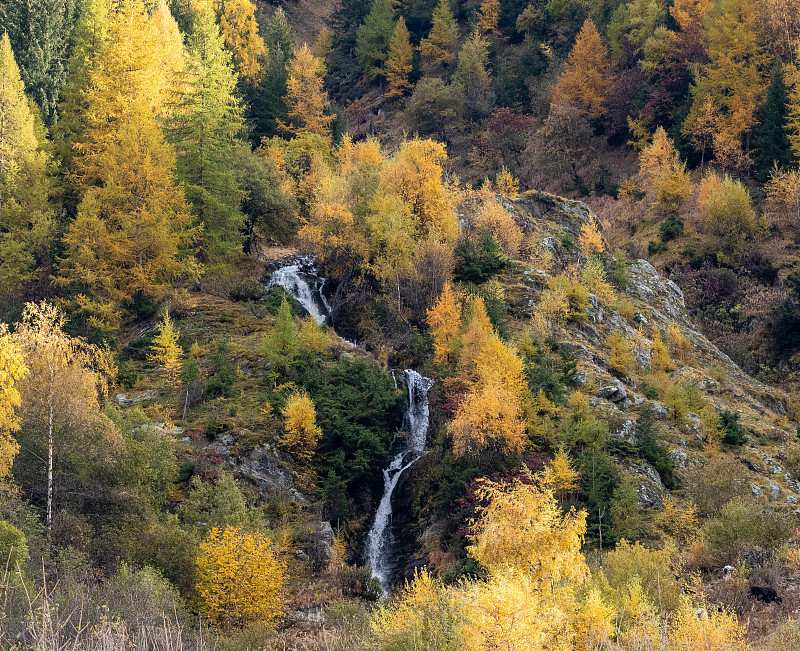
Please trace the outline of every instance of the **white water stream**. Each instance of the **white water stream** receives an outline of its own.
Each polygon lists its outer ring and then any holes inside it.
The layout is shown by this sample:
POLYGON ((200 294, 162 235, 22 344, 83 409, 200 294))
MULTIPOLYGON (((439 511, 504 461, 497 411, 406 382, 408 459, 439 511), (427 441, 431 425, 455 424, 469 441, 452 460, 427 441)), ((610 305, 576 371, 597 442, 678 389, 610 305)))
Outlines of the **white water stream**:
POLYGON ((298 301, 303 308, 321 325, 326 323, 330 313, 330 307, 322 291, 326 279, 318 276, 313 259, 309 257, 298 258, 293 264, 278 269, 274 271, 267 286, 267 290, 274 286, 281 286, 298 301))
MULTIPOLYGON (((403 372, 409 395, 409 403, 405 414, 403 427, 408 433, 402 448, 383 472, 384 480, 384 492, 367 538, 366 555, 374 576, 378 578, 386 596, 395 562, 394 551, 395 541, 391 531, 392 513, 392 496, 402 474, 422 455, 425 446, 429 421, 429 411, 428 394, 435 381, 407 368, 403 372)), ((303 308, 321 325, 326 323, 331 311, 322 290, 326 279, 319 277, 312 257, 297 259, 293 264, 275 270, 267 286, 281 286, 298 301, 303 308)), ((393 377, 397 387, 397 379, 393 371, 393 377)))
POLYGON ((409 403, 403 424, 409 435, 402 450, 398 452, 388 467, 383 471, 384 479, 384 492, 367 538, 366 556, 372 569, 373 576, 378 577, 386 597, 392 572, 394 568, 394 538, 391 531, 392 513, 392 495, 402 474, 421 456, 425 446, 429 421, 428 393, 433 384, 433 380, 425 377, 415 371, 406 369, 404 373, 409 393, 409 403))

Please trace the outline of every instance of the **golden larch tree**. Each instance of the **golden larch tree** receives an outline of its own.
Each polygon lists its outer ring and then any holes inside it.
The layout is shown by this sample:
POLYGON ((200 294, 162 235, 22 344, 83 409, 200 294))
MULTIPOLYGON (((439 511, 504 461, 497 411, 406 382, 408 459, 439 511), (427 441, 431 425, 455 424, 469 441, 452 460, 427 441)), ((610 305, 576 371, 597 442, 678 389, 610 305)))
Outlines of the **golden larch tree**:
POLYGON ((381 178, 386 188, 400 198, 410 210, 412 218, 417 226, 417 239, 428 238, 435 241, 454 244, 459 228, 456 206, 458 199, 457 189, 443 180, 443 166, 447 160, 446 145, 427 139, 414 139, 403 142, 399 150, 381 171, 381 178))
POLYGON ((281 440, 281 444, 298 459, 304 462, 309 462, 322 435, 322 431, 316 422, 316 412, 314 404, 310 397, 304 392, 293 392, 289 397, 283 410, 283 414, 285 421, 285 433, 281 440))
POLYGON ((748 0, 720 0, 708 15, 702 39, 710 62, 699 67, 692 90, 694 97, 691 109, 682 127, 683 133, 692 134, 708 94, 719 111, 719 119, 714 140, 715 157, 727 169, 741 170, 749 165, 745 136, 756 125, 756 116, 768 84, 769 60, 760 39, 760 32, 754 3, 748 0))
POLYGON ((164 317, 159 324, 158 333, 154 338, 148 359, 160 367, 162 373, 167 386, 173 388, 177 385, 183 359, 183 351, 178 342, 179 334, 167 310, 165 310, 164 317))
POLYGON ((313 55, 305 43, 293 56, 289 63, 286 99, 290 124, 279 123, 285 131, 295 134, 304 133, 315 133, 327 139, 331 137, 331 124, 336 116, 325 113, 330 107, 330 102, 323 86, 324 65, 313 55))
POLYGON ((445 283, 442 293, 434 306, 427 311, 427 321, 434 339, 435 362, 439 364, 452 362, 453 350, 452 346, 460 331, 461 323, 461 307, 460 302, 453 291, 450 283, 445 283))
POLYGON ((593 217, 587 222, 582 224, 580 229, 579 238, 579 246, 583 255, 588 258, 596 254, 602 254, 605 250, 605 246, 596 221, 593 217))
POLYGON ((385 72, 388 84, 387 97, 395 97, 404 95, 411 87, 409 76, 412 70, 413 56, 413 51, 410 40, 410 36, 404 19, 402 15, 398 20, 390 43, 388 57, 385 66, 385 72))
POLYGON ((260 78, 267 53, 264 42, 258 31, 258 26, 255 15, 256 7, 250 0, 225 0, 219 20, 220 30, 225 42, 226 48, 233 54, 233 60, 236 70, 242 78, 250 84, 255 84, 260 78))
POLYGON ((201 599, 203 613, 226 632, 256 622, 261 622, 273 627, 284 611, 281 595, 286 576, 283 565, 275 555, 271 542, 260 532, 248 533, 237 527, 228 526, 224 530, 214 527, 201 544, 197 559, 198 579, 197 589, 201 599))
POLYGON ((657 204, 667 210, 676 210, 684 200, 692 194, 693 188, 685 163, 680 160, 680 156, 663 127, 659 126, 654 135, 652 142, 641 151, 639 159, 639 173, 643 180, 646 188, 657 204))
POLYGON ((552 104, 564 103, 572 106, 593 120, 604 115, 606 98, 612 83, 613 77, 606 47, 591 19, 587 19, 576 38, 575 43, 570 53, 564 70, 552 90, 552 104))
POLYGON ((155 80, 160 86, 155 92, 161 99, 161 115, 168 116, 172 115, 184 90, 183 76, 185 72, 186 60, 183 44, 183 38, 176 22, 165 0, 160 0, 150 19, 150 23, 157 46, 156 52, 158 69, 162 71, 161 75, 156 75, 155 80))
POLYGON ((497 34, 501 6, 499 0, 483 0, 479 8, 477 16, 478 20, 477 22, 478 28, 481 34, 497 34))
POLYGON ((6 324, 0 324, 0 480, 4 479, 9 476, 14 459, 20 447, 12 434, 18 430, 20 425, 15 410, 21 403, 20 394, 16 384, 23 379, 27 371, 21 348, 9 334, 6 324))
POLYGON ((458 27, 453 14, 449 0, 440 0, 433 12, 431 29, 427 37, 423 38, 420 43, 420 51, 423 56, 446 66, 453 62, 458 38, 458 27))

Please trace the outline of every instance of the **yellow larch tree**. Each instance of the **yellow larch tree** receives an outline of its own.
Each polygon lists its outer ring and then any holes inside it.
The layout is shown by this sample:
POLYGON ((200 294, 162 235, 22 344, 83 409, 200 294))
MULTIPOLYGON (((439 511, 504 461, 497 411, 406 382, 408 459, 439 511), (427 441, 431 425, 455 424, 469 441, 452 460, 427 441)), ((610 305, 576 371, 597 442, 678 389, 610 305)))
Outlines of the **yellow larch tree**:
POLYGON ((440 0, 433 12, 431 29, 427 37, 423 38, 420 43, 420 51, 423 56, 443 65, 447 66, 453 62, 458 38, 458 27, 451 8, 450 0, 440 0))
POLYGON ((528 442, 520 405, 516 396, 497 378, 492 376, 472 389, 460 403, 457 411, 448 428, 453 438, 454 453, 459 456, 480 456, 487 451, 505 454, 520 454, 525 448, 528 442))
POLYGON ((412 218, 417 226, 417 239, 430 239, 445 243, 454 243, 458 233, 458 218, 456 212, 458 193, 454 187, 443 180, 443 166, 447 160, 446 148, 444 144, 428 139, 412 139, 404 142, 397 153, 393 156, 381 172, 381 178, 387 189, 397 195, 410 209, 412 218))
POLYGON ((161 115, 166 104, 175 99, 164 95, 163 72, 158 36, 141 0, 122 0, 119 10, 113 15, 108 28, 108 34, 98 54, 98 63, 90 71, 90 86, 87 92, 85 118, 88 124, 88 141, 76 143, 76 148, 80 156, 78 178, 82 192, 103 178, 105 167, 97 158, 118 140, 117 129, 129 117, 132 105, 151 115, 161 115))
POLYGON ((19 421, 14 410, 20 406, 21 398, 16 384, 23 379, 27 371, 24 361, 21 348, 9 334, 6 324, 0 324, 0 480, 9 477, 14 458, 19 450, 19 446, 12 434, 19 429, 19 421))
POLYGON ((434 306, 427 311, 427 321, 434 339, 434 359, 437 364, 449 363, 453 362, 453 343, 460 333, 461 311, 460 302, 451 287, 450 283, 445 283, 442 293, 434 306))
POLYGON ((501 6, 499 0, 482 0, 477 16, 478 20, 477 24, 481 34, 497 34, 501 6))
POLYGON ((258 31, 258 26, 255 15, 256 7, 250 0, 224 0, 221 14, 219 19, 220 31, 225 41, 226 48, 232 53, 235 69, 244 80, 250 84, 255 84, 260 78, 267 53, 264 41, 258 31))
POLYGON ((458 365, 458 376, 472 383, 477 379, 477 361, 493 333, 493 327, 487 313, 483 299, 479 297, 472 297, 468 304, 467 315, 467 327, 462 339, 463 346, 459 356, 458 365))
POLYGON ((680 27, 682 31, 686 32, 692 29, 699 30, 703 27, 705 19, 712 5, 711 0, 675 0, 674 4, 670 8, 670 13, 680 27))
POLYGON ((183 39, 177 24, 171 13, 166 0, 160 0, 150 19, 150 23, 157 46, 156 52, 158 69, 163 73, 156 76, 154 81, 161 86, 155 92, 161 99, 161 110, 162 116, 171 116, 180 100, 181 95, 185 90, 183 77, 185 72, 186 60, 183 45, 183 39))
POLYGON ((283 410, 283 414, 285 421, 285 433, 281 440, 281 445, 302 462, 307 463, 311 459, 323 432, 316 422, 316 412, 313 401, 305 392, 293 392, 289 397, 283 410))
POLYGON ((201 544, 199 554, 196 560, 198 575, 197 591, 201 599, 203 613, 226 632, 256 622, 261 622, 273 628, 284 611, 281 595, 286 576, 283 565, 275 555, 272 544, 263 534, 257 532, 249 533, 237 527, 228 526, 224 530, 214 527, 201 544))
POLYGON ((388 85, 387 97, 395 97, 404 95, 412 87, 409 78, 413 65, 413 51, 408 30, 403 16, 398 19, 389 47, 388 57, 384 68, 388 85))
POLYGON ((88 188, 78 207, 78 214, 63 237, 64 253, 56 283, 71 288, 77 295, 76 302, 94 327, 113 330, 119 326, 124 309, 135 299, 163 300, 177 279, 199 276, 199 265, 187 254, 197 237, 197 230, 191 227, 191 216, 183 194, 175 178, 175 153, 164 137, 146 103, 134 100, 120 119, 104 148, 92 155, 92 168, 102 183, 88 188))
POLYGON ((174 388, 178 383, 183 357, 183 351, 178 342, 179 334, 167 310, 165 310, 164 316, 158 327, 158 333, 154 339, 148 359, 159 366, 168 387, 174 388))
POLYGON ((323 25, 314 43, 312 50, 313 55, 319 59, 323 64, 324 67, 327 68, 333 48, 333 41, 331 32, 327 26, 323 25))
POLYGON ((286 99, 290 124, 279 123, 285 131, 293 134, 308 133, 315 133, 327 139, 331 138, 331 124, 336 116, 326 113, 330 107, 330 102, 323 87, 324 65, 313 55, 305 43, 292 57, 289 63, 286 99))
POLYGON ((659 126, 654 135, 651 143, 641 151, 639 159, 639 172, 650 195, 655 199, 655 203, 667 210, 676 210, 684 200, 692 194, 693 188, 685 163, 680 160, 680 156, 663 127, 659 126))
POLYGON ((709 64, 701 65, 696 75, 693 90, 694 98, 690 112, 681 128, 687 136, 693 132, 707 95, 711 96, 720 114, 714 141, 715 156, 724 167, 738 171, 747 167, 749 152, 744 149, 744 136, 756 125, 756 115, 768 85, 768 58, 761 42, 755 4, 749 0, 719 0, 708 15, 703 40, 709 60, 709 64))
POLYGON ((579 235, 579 246, 584 257, 588 258, 596 254, 604 253, 605 249, 602 236, 599 231, 598 225, 595 219, 591 218, 588 222, 582 224, 579 235))
POLYGON ((670 356, 666 345, 663 341, 659 330, 656 326, 653 330, 650 363, 651 371, 655 373, 670 371, 676 369, 675 365, 670 356))
POLYGON ((587 19, 577 37, 572 50, 569 55, 565 68, 552 90, 552 103, 556 105, 562 103, 569 104, 585 115, 593 119, 601 117, 605 111, 606 97, 609 91, 613 77, 606 47, 591 19, 587 19))
POLYGON ((564 581, 581 583, 588 575, 588 569, 580 550, 586 529, 586 512, 572 509, 565 514, 561 510, 551 488, 540 478, 529 474, 524 483, 518 479, 503 484, 484 479, 475 494, 487 504, 478 508, 478 516, 471 524, 471 543, 467 552, 488 570, 510 568, 528 574, 542 591, 554 590, 564 581))

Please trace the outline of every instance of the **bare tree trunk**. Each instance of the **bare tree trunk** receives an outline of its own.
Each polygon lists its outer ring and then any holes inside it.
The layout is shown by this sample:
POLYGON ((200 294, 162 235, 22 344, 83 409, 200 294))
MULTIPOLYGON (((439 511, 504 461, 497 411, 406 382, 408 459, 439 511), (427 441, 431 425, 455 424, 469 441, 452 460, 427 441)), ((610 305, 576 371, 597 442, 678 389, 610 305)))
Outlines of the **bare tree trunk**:
POLYGON ((52 513, 53 491, 53 468, 54 446, 54 427, 53 425, 54 421, 53 406, 51 401, 49 408, 48 443, 48 464, 46 521, 47 535, 48 539, 50 538, 52 529, 52 513))

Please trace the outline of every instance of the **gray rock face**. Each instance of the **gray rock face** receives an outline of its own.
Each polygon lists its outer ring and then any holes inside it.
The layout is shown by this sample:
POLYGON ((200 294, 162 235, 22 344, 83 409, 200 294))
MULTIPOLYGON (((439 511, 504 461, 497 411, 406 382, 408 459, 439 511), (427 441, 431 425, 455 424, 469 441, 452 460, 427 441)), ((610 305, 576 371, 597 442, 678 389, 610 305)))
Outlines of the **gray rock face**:
POLYGON ((667 419, 669 414, 667 408, 663 406, 660 402, 654 401, 650 403, 650 409, 654 417, 661 420, 667 419))
POLYGON ((151 400, 158 396, 158 392, 156 389, 151 390, 116 394, 117 403, 122 407, 127 407, 136 405, 146 401, 151 400))
POLYGON ((642 300, 658 308, 668 317, 673 320, 677 320, 687 325, 689 324, 683 293, 673 281, 662 278, 652 264, 645 260, 640 259, 631 263, 628 267, 628 276, 631 289, 642 300))
POLYGON ((780 493, 780 488, 778 484, 774 481, 769 481, 766 487, 770 490, 769 496, 769 500, 773 502, 778 500, 780 493))
POLYGON ((600 389, 598 393, 599 397, 603 398, 612 402, 617 403, 625 401, 628 397, 627 391, 624 386, 619 380, 612 378, 608 384, 600 389))
POLYGON ((627 470, 635 477, 637 494, 638 494, 640 503, 644 508, 651 508, 660 506, 662 504, 664 495, 666 490, 658 473, 652 465, 644 461, 638 463, 630 461, 626 465, 627 470))
POLYGON ((315 542, 320 556, 322 560, 327 561, 330 557, 335 535, 334 531, 329 521, 321 521, 317 526, 315 542))
POLYGON ((763 491, 760 487, 755 484, 751 484, 751 490, 754 496, 757 497, 761 497, 764 495, 763 491))
POLYGON ((240 478, 253 484, 258 488, 260 501, 265 501, 280 490, 288 490, 293 500, 301 504, 307 504, 309 499, 293 487, 295 476, 285 465, 278 450, 270 444, 256 445, 245 458, 230 451, 235 439, 231 434, 222 435, 220 440, 210 445, 209 449, 213 450, 221 457, 223 467, 236 473, 240 478))

